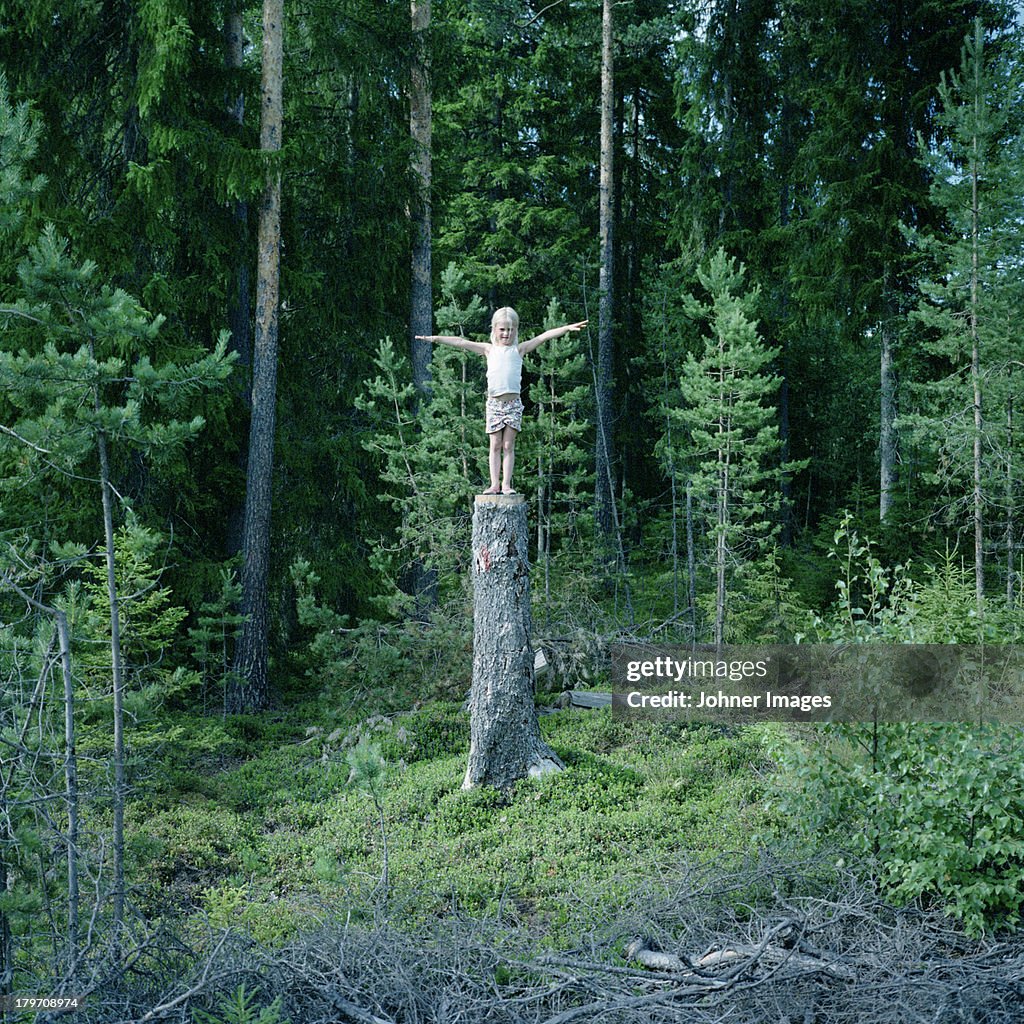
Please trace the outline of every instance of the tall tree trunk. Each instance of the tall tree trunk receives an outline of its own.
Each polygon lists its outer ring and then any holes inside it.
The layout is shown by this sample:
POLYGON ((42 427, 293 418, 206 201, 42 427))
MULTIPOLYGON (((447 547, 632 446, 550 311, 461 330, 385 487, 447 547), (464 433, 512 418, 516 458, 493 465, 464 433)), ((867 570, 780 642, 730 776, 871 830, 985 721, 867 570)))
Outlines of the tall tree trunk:
MULTIPOLYGON (((278 338, 278 315, 280 280, 281 176, 278 168, 269 169, 259 216, 256 311, 251 420, 248 453, 242 580, 242 610, 246 617, 236 654, 235 677, 226 695, 227 710, 235 712, 265 708, 269 695, 268 660, 268 586, 278 338)), ((274 155, 282 148, 283 0, 264 0, 261 99, 261 151, 274 155)))
POLYGON ((413 39, 410 96, 410 131, 412 142, 411 166, 414 191, 411 204, 412 234, 410 317, 410 339, 413 380, 420 395, 428 395, 430 390, 431 344, 415 340, 415 335, 429 335, 433 333, 432 275, 432 94, 430 80, 428 33, 431 19, 431 0, 411 0, 411 15, 413 39))
POLYGON ((463 789, 486 785, 505 790, 522 778, 564 768, 562 761, 541 739, 534 702, 534 655, 532 647, 528 545, 527 504, 522 496, 480 495, 475 500, 472 532, 474 623, 473 676, 470 701, 471 745, 463 789))
MULTIPOLYGON (((984 596, 983 501, 982 478, 982 435, 983 427, 980 352, 978 324, 979 278, 979 165, 978 138, 976 133, 973 139, 971 178, 972 189, 971 232, 972 245, 970 289, 970 329, 972 345, 971 368, 974 431, 973 444, 973 512, 976 602, 978 614, 981 615, 984 596)), ((975 97, 980 94, 981 84, 975 82, 975 97)), ((975 70, 980 75, 980 64, 975 70)))
POLYGON ((897 442, 895 429, 896 407, 896 378, 893 360, 893 334, 889 319, 881 325, 880 336, 880 504, 879 508, 880 520, 884 522, 889 514, 898 482, 897 453, 897 442))
MULTIPOLYGON (((671 498, 671 545, 673 592, 673 617, 679 614, 679 560, 678 527, 677 474, 675 463, 674 445, 670 409, 670 383, 669 364, 666 339, 663 332, 662 339, 663 382, 663 395, 666 447, 671 498)), ((663 302, 662 317, 663 323, 666 315, 663 302)))
MULTIPOLYGON (((120 632, 120 608, 116 582, 114 537, 108 444, 106 434, 101 431, 98 436, 103 517, 106 552, 106 578, 110 616, 113 693, 113 748, 114 770, 113 819, 113 895, 112 920, 114 932, 115 950, 119 952, 124 909, 125 887, 124 858, 124 811, 125 805, 123 671, 120 632)), ((94 403, 99 410, 99 395, 94 403)))
MULTIPOLYGON (((717 648, 723 644, 727 597, 726 576, 728 557, 727 529, 729 524, 729 506, 730 490, 732 482, 730 476, 730 451, 728 447, 718 451, 718 485, 716 517, 716 595, 714 633, 714 643, 717 648)), ((731 423, 719 420, 719 436, 728 435, 731 429, 731 423)), ((721 400, 724 404, 724 395, 721 400)))
MULTIPOLYGON (((780 457, 783 465, 790 461, 789 377, 791 371, 789 355, 790 342, 787 321, 789 310, 789 276, 782 274, 778 342, 780 349, 779 434, 781 449, 780 457)), ((790 222, 790 205, 791 189, 789 176, 791 171, 793 105, 784 98, 781 109, 780 156, 783 169, 779 199, 780 226, 785 234, 790 222)), ((793 527, 793 507, 792 480, 790 472, 782 472, 781 477, 781 544, 787 548, 792 545, 793 527)))
MULTIPOLYGON (((410 354, 417 401, 428 400, 431 392, 431 343, 417 340, 415 336, 433 334, 432 264, 432 95, 430 77, 428 35, 431 17, 431 0, 411 0, 411 19, 413 46, 410 74, 410 131, 412 144, 411 161, 413 193, 410 205, 412 238, 410 296, 410 354)), ((437 602, 437 574, 417 561, 410 569, 417 616, 424 617, 437 602)))
POLYGON ((68 905, 67 943, 68 975, 73 976, 76 970, 78 955, 79 911, 80 897, 78 873, 78 844, 80 829, 78 780, 74 712, 74 695, 69 628, 66 613, 56 607, 53 611, 57 627, 64 694, 65 720, 65 755, 64 760, 66 801, 68 817, 67 847, 68 905))
MULTIPOLYGON (((237 231, 237 254, 234 271, 234 286, 230 299, 228 317, 231 334, 231 347, 238 355, 237 365, 244 384, 246 405, 250 401, 252 346, 250 311, 250 288, 248 238, 248 202, 238 199, 233 205, 232 213, 237 231)), ((232 7, 226 14, 225 23, 226 64, 229 72, 239 73, 242 69, 244 61, 244 34, 241 8, 232 7)), ((228 115, 240 134, 244 123, 245 100, 243 91, 228 101, 228 115)))
MULTIPOLYGON (((12 934, 7 912, 0 903, 0 998, 13 995, 13 949, 12 934)), ((0 896, 6 896, 9 890, 9 872, 4 854, 0 851, 0 896)), ((5 799, 4 795, 0 793, 0 812, 6 813, 5 799)))
POLYGON ((601 67, 601 119, 600 142, 599 217, 600 247, 598 353, 596 400, 597 428, 595 515, 600 544, 606 553, 611 551, 614 526, 613 515, 613 403, 614 355, 613 326, 614 310, 613 267, 614 217, 614 160, 613 115, 614 107, 613 0, 603 0, 601 67))

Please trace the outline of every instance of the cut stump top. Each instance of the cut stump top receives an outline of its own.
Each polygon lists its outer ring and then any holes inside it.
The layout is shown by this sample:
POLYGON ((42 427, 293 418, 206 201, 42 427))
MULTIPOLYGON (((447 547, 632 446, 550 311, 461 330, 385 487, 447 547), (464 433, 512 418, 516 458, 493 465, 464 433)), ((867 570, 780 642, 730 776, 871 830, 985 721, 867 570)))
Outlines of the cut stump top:
POLYGON ((526 503, 526 499, 524 495, 520 494, 479 494, 475 496, 475 505, 493 505, 511 507, 526 503))

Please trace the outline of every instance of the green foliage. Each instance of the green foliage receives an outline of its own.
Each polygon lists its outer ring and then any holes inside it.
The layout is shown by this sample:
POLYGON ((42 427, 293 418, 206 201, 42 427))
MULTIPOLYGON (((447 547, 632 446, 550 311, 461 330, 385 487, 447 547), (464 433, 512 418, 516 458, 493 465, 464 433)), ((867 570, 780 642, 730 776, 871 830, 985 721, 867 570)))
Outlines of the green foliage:
POLYGON ((28 102, 12 105, 6 74, 0 69, 0 256, 6 257, 8 241, 13 237, 24 222, 27 203, 42 190, 47 179, 42 175, 27 177, 26 170, 38 150, 41 128, 39 118, 34 116, 28 102))
MULTIPOLYGON (((6 884, 0 888, 0 921, 13 941, 12 950, 20 946, 39 949, 41 914, 61 898, 60 876, 50 865, 50 852, 58 842, 50 821, 38 814, 39 799, 47 793, 60 753, 60 691, 54 692, 53 659, 56 639, 52 621, 39 619, 29 630, 8 625, 0 626, 0 778, 0 871, 6 884)), ((16 984, 23 976, 24 961, 8 962, 16 984)), ((49 797, 55 809, 59 805, 49 797)))
POLYGON ((965 39, 958 71, 943 72, 939 86, 938 145, 921 147, 921 163, 931 173, 931 200, 944 217, 942 227, 928 231, 906 229, 907 237, 917 245, 921 265, 918 306, 913 315, 916 342, 928 360, 908 389, 913 399, 901 426, 921 458, 934 518, 952 526, 980 516, 994 544, 1002 545, 1019 500, 1020 442, 1013 429, 1014 380, 1019 342, 1014 324, 1024 295, 1019 276, 1006 271, 1024 257, 1024 235, 1019 216, 1019 197, 1024 187, 1024 140, 1020 133, 1019 109, 1024 93, 1024 70, 986 41, 984 26, 978 18, 965 39))
POLYGON ((408 619, 394 624, 367 618, 350 627, 347 619, 319 603, 317 596, 318 577, 306 562, 299 560, 291 568, 300 625, 311 632, 308 673, 321 683, 327 699, 345 706, 375 694, 383 711, 404 709, 424 694, 454 696, 468 689, 471 672, 471 621, 461 600, 436 607, 423 621, 408 619))
POLYGON ((159 854, 149 860, 150 882, 171 883, 180 875, 202 878, 215 877, 223 872, 238 869, 240 852, 254 841, 255 823, 211 801, 173 806, 163 810, 150 812, 143 826, 140 822, 137 833, 147 846, 155 841, 159 846, 159 854))
MULTIPOLYGON (((75 686, 91 698, 107 684, 97 440, 109 440, 119 533, 115 551, 129 665, 132 867, 153 908, 204 906, 215 920, 279 941, 314 916, 366 912, 379 858, 372 807, 345 783, 344 753, 367 737, 389 766, 377 780, 397 882, 415 917, 466 907, 507 912, 564 938, 586 929, 586 900, 626 901, 638 871, 656 871, 686 845, 711 858, 778 824, 764 807, 757 734, 633 727, 602 714, 547 716, 543 726, 571 770, 505 797, 459 791, 469 727, 458 705, 470 682, 471 638, 465 584, 470 495, 485 474, 479 359, 437 348, 432 401, 415 395, 403 353, 408 307, 408 7, 354 0, 288 9, 283 251, 272 623, 282 673, 308 670, 308 704, 216 723, 179 714, 200 699, 211 710, 231 660, 236 585, 222 568, 236 538, 246 420, 244 368, 231 392, 217 332, 230 319, 243 357, 249 304, 239 288, 253 256, 255 205, 267 165, 256 151, 259 57, 251 15, 240 68, 225 60, 223 4, 12 1, 0 22, 0 357, 0 562, 37 597, 67 609, 75 626, 75 686), (423 566, 437 583, 419 622, 405 619, 423 566), (178 664, 188 650, 202 677, 178 664)), ((616 472, 636 608, 683 629, 681 513, 687 480, 699 483, 697 609, 710 621, 708 542, 723 540, 730 640, 777 639, 805 632, 831 642, 1020 640, 1023 594, 1011 563, 1007 607, 974 608, 961 533, 973 476, 973 441, 981 441, 987 551, 1012 553, 1020 538, 1019 356, 1013 345, 1020 308, 1020 41, 1006 33, 1011 4, 936 2, 815 4, 674 4, 616 4, 616 472), (876 538, 879 331, 896 341, 902 453, 901 507, 876 538), (796 519, 837 546, 840 588, 799 535, 792 552, 775 549, 785 444, 814 463, 791 479, 796 519), (975 438, 966 341, 976 212, 982 432, 975 438), (724 401, 742 432, 716 431, 714 372, 762 383, 724 401), (745 261, 745 281, 722 255, 712 284, 693 279, 696 263, 719 247, 745 261), (731 505, 713 505, 723 464, 708 438, 728 439, 731 505), (954 75, 963 27, 979 10, 984 17, 954 75), (803 630, 787 573, 817 615, 803 630), (678 273, 647 269, 681 252, 678 273), (854 520, 832 524, 837 509, 858 502, 854 520)), ((480 332, 489 308, 512 303, 529 325, 593 311, 598 187, 597 126, 599 5, 456 2, 437 14, 428 38, 434 95, 434 258, 440 330, 480 332)), ((529 421, 519 446, 521 490, 538 488, 534 598, 557 685, 600 685, 602 640, 620 625, 590 561, 590 369, 578 334, 546 344, 527 365, 529 421)), ((17 877, 1 903, 19 939, 60 917, 59 704, 52 682, 52 629, 3 592, 0 596, 0 759, 23 729, 39 679, 46 683, 15 771, 5 760, 0 852, 17 877)), ((936 850, 886 884, 946 900, 963 865, 965 797, 918 826, 936 850)), ((107 704, 90 700, 80 716, 88 871, 103 879, 90 845, 106 820, 107 704)), ((940 794, 957 782, 983 806, 988 797, 955 770, 963 762, 982 779, 1010 744, 976 766, 968 749, 907 740, 906 762, 940 794)), ((997 849, 998 808, 969 840, 992 876, 962 906, 1013 917, 1013 899, 997 891, 1020 853, 997 849)), ((21 964, 50 964, 51 950, 15 943, 21 964)), ((911 803, 890 786, 882 803, 911 803)))
MULTIPOLYGON (((166 552, 167 542, 157 531, 145 527, 129 512, 127 523, 115 532, 115 578, 118 595, 122 653, 126 670, 135 676, 136 681, 166 681, 172 669, 162 662, 174 645, 179 629, 186 615, 185 609, 173 605, 170 589, 160 585, 163 570, 153 565, 153 560, 166 552)), ((71 601, 76 613, 71 626, 82 646, 80 663, 102 674, 105 663, 102 648, 110 643, 110 617, 105 556, 85 562, 83 569, 83 585, 80 599, 71 601)))
MULTIPOLYGON (((733 584, 733 597, 727 622, 726 638, 728 643, 749 644, 763 643, 776 644, 792 643, 805 632, 808 615, 808 607, 794 591, 793 585, 781 568, 779 548, 772 548, 758 561, 744 563, 738 567, 733 584)), ((710 618, 713 613, 713 595, 706 594, 702 601, 706 618, 710 618)))
POLYGON ((814 617, 813 624, 820 641, 871 642, 900 642, 909 639, 905 634, 907 604, 913 585, 903 564, 891 569, 883 565, 871 551, 871 542, 863 540, 852 526, 852 516, 846 511, 836 528, 829 556, 839 561, 839 577, 835 580, 836 604, 828 615, 814 617))
MULTIPOLYGON (((867 856, 888 895, 901 900, 936 900, 972 934, 1017 921, 1024 901, 1024 815, 1016 779, 1024 768, 1024 746, 1016 729, 994 726, 877 723, 826 726, 780 743, 774 755, 781 768, 779 809, 797 816, 807 834, 867 856)), ((813 620, 818 640, 846 643, 975 643, 1006 641, 1020 635, 1021 624, 1008 615, 978 618, 972 570, 964 566, 953 551, 912 579, 909 566, 885 567, 853 526, 848 512, 836 528, 831 556, 840 563, 835 607, 813 620)))
POLYGON ((382 784, 386 774, 386 763, 377 745, 363 739, 346 753, 346 760, 350 768, 349 783, 357 789, 370 795, 375 802, 379 802, 382 784))
POLYGON ((240 635, 245 619, 237 610, 241 600, 242 592, 235 568, 230 566, 220 569, 220 590, 212 599, 202 603, 196 616, 198 625, 188 629, 189 641, 193 657, 199 666, 205 686, 217 693, 225 692, 233 666, 235 642, 240 635))
POLYGON ((974 588, 973 567, 966 566, 955 550, 948 549, 939 561, 920 566, 912 577, 910 565, 885 566, 874 553, 872 542, 863 539, 854 527, 851 513, 843 513, 834 533, 834 544, 828 555, 839 563, 839 578, 835 581, 836 603, 824 613, 811 616, 813 635, 821 641, 873 643, 1014 643, 1023 634, 1024 622, 1019 608, 993 605, 979 617, 974 588))
POLYGON ((564 8, 525 26, 511 6, 458 3, 438 22, 437 45, 447 59, 435 62, 434 148, 437 209, 436 253, 443 265, 453 260, 464 268, 472 290, 488 296, 491 309, 512 304, 525 322, 539 322, 549 297, 564 287, 565 274, 589 256, 586 215, 596 209, 596 196, 587 179, 594 162, 572 140, 596 136, 597 124, 592 96, 597 95, 596 62, 588 59, 599 36, 599 16, 564 8), (570 66, 578 88, 569 88, 566 72, 570 66), (479 73, 467 75, 459 69, 476 68, 479 73), (499 61, 504 72, 494 74, 499 61))
POLYGON ((697 275, 710 300, 703 302, 690 295, 685 302, 686 315, 703 328, 703 348, 699 355, 688 354, 680 383, 680 406, 671 413, 685 440, 678 441, 677 459, 691 463, 694 491, 707 502, 713 535, 725 535, 731 548, 741 546, 741 537, 756 550, 773 531, 770 513, 777 502, 771 497, 768 484, 778 476, 777 462, 779 443, 774 410, 769 404, 780 383, 767 369, 777 350, 766 347, 759 337, 754 313, 758 300, 758 290, 744 291, 745 268, 720 249, 697 275))
POLYGON ((84 501, 83 485, 96 475, 99 439, 103 438, 118 455, 142 457, 172 476, 181 470, 181 449, 205 424, 195 405, 202 394, 226 381, 232 362, 223 336, 214 351, 185 362, 154 366, 148 353, 156 343, 163 317, 152 317, 130 294, 102 282, 95 262, 74 260, 67 243, 48 225, 18 265, 18 285, 5 291, 0 317, 5 329, 0 355, 0 384, 10 427, 0 435, 0 488, 13 499, 0 510, 0 530, 23 532, 41 518, 44 538, 68 539, 65 530, 95 526, 98 514, 83 516, 82 509, 98 509, 99 501, 84 501), (46 508, 58 496, 65 500, 46 508))
POLYGON ((754 315, 760 291, 744 289, 745 268, 721 249, 695 272, 708 300, 704 302, 689 293, 683 300, 684 312, 701 330, 699 353, 688 352, 679 382, 678 406, 670 389, 663 394, 663 408, 668 421, 658 447, 663 464, 673 478, 684 467, 700 519, 707 524, 717 582, 713 618, 716 643, 724 639, 728 593, 734 589, 732 564, 752 561, 766 550, 779 527, 777 518, 782 474, 797 467, 780 465, 781 442, 771 401, 780 382, 769 370, 770 361, 779 353, 762 342, 754 315))
POLYGON ((468 739, 468 717, 455 705, 436 702, 388 719, 378 715, 334 729, 331 714, 315 723, 293 716, 290 731, 298 739, 255 737, 246 745, 250 761, 201 770, 208 799, 193 792, 164 810, 147 809, 132 846, 141 858, 150 843, 145 873, 182 903, 202 906, 217 926, 235 926, 275 945, 323 914, 326 905, 359 921, 378 903, 383 850, 390 870, 389 906, 409 920, 428 920, 453 908, 518 914, 567 943, 587 929, 599 907, 628 906, 637 877, 680 856, 714 857, 748 848, 753 834, 773 835, 776 825, 764 810, 761 777, 750 769, 764 765, 764 737, 758 729, 727 731, 682 723, 620 723, 606 711, 544 715, 541 730, 569 767, 567 772, 520 784, 512 794, 461 789, 468 739), (360 783, 375 788, 379 806, 357 790, 360 783), (564 910, 571 892, 573 912, 564 910))
POLYGON ((961 921, 969 934, 978 935, 992 928, 1018 923, 1024 899, 1024 802, 1018 781, 1024 766, 1024 747, 1018 730, 1002 727, 906 724, 877 726, 849 725, 822 727, 810 745, 786 744, 776 754, 785 773, 781 809, 799 814, 808 835, 835 839, 858 854, 867 855, 888 895, 902 901, 920 899, 940 901, 945 912, 961 921))
MULTIPOLYGON (((593 461, 588 410, 592 402, 592 379, 582 347, 582 333, 572 332, 546 341, 527 358, 526 371, 538 375, 527 391, 533 414, 517 442, 517 471, 520 490, 536 486, 536 505, 531 511, 537 522, 537 564, 541 570, 545 608, 551 604, 551 572, 560 564, 577 564, 585 558, 593 524, 590 512, 593 490, 593 461)), ((545 330, 564 324, 567 320, 556 298, 548 304, 543 325, 545 330)))
MULTIPOLYGON (((410 604, 402 595, 417 564, 435 575, 441 600, 461 593, 467 566, 470 526, 470 495, 486 477, 487 442, 483 429, 484 367, 479 357, 441 344, 434 348, 430 397, 417 400, 406 361, 387 339, 380 345, 376 362, 379 375, 366 382, 366 393, 356 404, 370 416, 374 429, 363 445, 381 460, 380 477, 390 487, 380 498, 393 508, 397 522, 394 539, 382 534, 372 560, 391 593, 379 602, 392 615, 410 604)), ((547 341, 533 356, 541 376, 528 393, 536 408, 536 421, 529 424, 516 451, 521 490, 532 471, 539 489, 538 534, 542 564, 549 573, 551 554, 588 536, 588 494, 592 486, 589 453, 583 444, 589 428, 584 410, 591 393, 579 340, 572 335, 547 341)), ((480 297, 469 294, 465 275, 451 263, 441 275, 443 302, 435 314, 440 332, 465 337, 468 327, 485 318, 480 297)), ((547 312, 547 324, 563 322, 554 299, 547 312)))
POLYGON ((195 1024, 290 1024, 290 1019, 281 1016, 281 999, 275 999, 269 1006, 259 1007, 256 994, 248 992, 243 983, 231 994, 222 996, 214 1014, 194 1007, 192 1013, 195 1024))
POLYGON ((464 352, 454 350, 436 351, 433 363, 432 393, 429 401, 417 402, 406 357, 397 354, 389 338, 381 342, 376 360, 377 376, 365 382, 366 393, 356 402, 375 426, 363 445, 379 462, 381 479, 389 488, 379 497, 393 509, 397 523, 394 538, 382 532, 375 540, 372 562, 386 589, 379 603, 389 612, 397 612, 410 604, 402 595, 415 566, 420 565, 436 575, 439 592, 445 597, 458 590, 460 574, 466 566, 469 531, 469 496, 479 478, 479 457, 486 452, 483 439, 481 390, 464 352), (477 460, 469 456, 470 442, 477 448, 477 460))

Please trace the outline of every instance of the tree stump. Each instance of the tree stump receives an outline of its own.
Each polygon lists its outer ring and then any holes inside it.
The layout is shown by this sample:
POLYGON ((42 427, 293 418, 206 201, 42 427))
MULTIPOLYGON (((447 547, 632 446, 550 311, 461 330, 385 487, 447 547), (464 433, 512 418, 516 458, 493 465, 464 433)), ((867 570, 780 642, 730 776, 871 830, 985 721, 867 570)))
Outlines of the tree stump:
POLYGON ((563 769, 563 763, 541 739, 534 702, 534 654, 532 649, 526 501, 521 495, 478 495, 474 504, 472 543, 473 558, 474 632, 473 675, 470 699, 471 745, 463 789, 485 784, 505 791, 521 778, 563 769))

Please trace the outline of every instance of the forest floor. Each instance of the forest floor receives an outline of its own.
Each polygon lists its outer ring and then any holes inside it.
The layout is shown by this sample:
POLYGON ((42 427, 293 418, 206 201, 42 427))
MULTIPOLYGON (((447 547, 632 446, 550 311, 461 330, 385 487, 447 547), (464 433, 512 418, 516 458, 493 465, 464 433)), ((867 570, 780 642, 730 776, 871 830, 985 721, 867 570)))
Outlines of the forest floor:
POLYGON ((1017 1024, 1024 985, 1024 933, 970 938, 935 905, 891 906, 867 872, 783 813, 777 801, 781 780, 770 754, 782 738, 778 724, 733 728, 678 722, 617 720, 608 708, 541 715, 542 735, 566 763, 566 771, 519 783, 511 793, 461 789, 469 746, 469 720, 460 700, 431 700, 400 713, 365 713, 379 701, 339 711, 325 700, 309 700, 257 716, 161 715, 159 733, 136 733, 129 849, 132 904, 144 922, 135 964, 92 1005, 82 1024, 163 1020, 179 1024, 296 1024, 488 1021, 492 1024, 557 1024, 598 1019, 631 1024, 846 1024, 853 1020, 887 1024, 1017 1024))
POLYGON ((461 790, 469 741, 468 714, 456 703, 432 702, 406 714, 372 716, 348 727, 316 718, 312 704, 260 718, 199 719, 184 717, 164 733, 158 754, 163 766, 137 788, 138 797, 129 814, 137 900, 148 917, 167 913, 204 916, 216 927, 234 926, 270 945, 329 920, 367 921, 388 918, 420 923, 455 913, 496 916, 557 947, 572 943, 601 916, 629 903, 641 881, 674 874, 682 863, 739 860, 784 842, 788 825, 772 808, 769 796, 768 726, 733 729, 676 723, 614 721, 609 709, 542 715, 542 734, 567 765, 566 772, 520 783, 508 796, 487 789, 461 790), (355 784, 348 756, 359 738, 371 744, 381 771, 371 790, 355 784))

